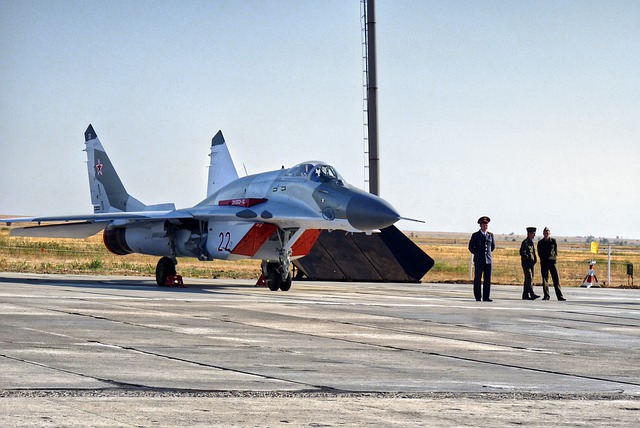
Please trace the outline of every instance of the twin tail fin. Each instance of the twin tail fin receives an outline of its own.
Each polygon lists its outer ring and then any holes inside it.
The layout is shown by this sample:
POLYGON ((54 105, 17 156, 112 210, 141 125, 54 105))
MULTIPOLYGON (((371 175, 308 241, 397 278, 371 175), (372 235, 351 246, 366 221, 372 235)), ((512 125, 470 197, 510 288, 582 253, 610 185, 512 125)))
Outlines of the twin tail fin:
POLYGON ((218 131, 212 140, 210 156, 210 162, 208 178, 207 197, 210 196, 221 188, 238 178, 237 172, 226 143, 221 131, 218 131))
POLYGON ((128 194, 111 161, 92 126, 90 124, 84 134, 87 156, 87 163, 92 205, 95 213, 142 211, 175 210, 175 204, 146 205, 134 197, 128 194))

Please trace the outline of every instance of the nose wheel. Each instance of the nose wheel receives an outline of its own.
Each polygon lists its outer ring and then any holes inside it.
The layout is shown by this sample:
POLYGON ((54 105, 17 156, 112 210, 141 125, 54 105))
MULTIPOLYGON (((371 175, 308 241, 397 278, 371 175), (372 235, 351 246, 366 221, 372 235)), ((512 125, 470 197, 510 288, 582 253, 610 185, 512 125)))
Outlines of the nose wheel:
POLYGON ((267 285, 271 291, 275 291, 279 290, 284 291, 289 291, 292 285, 292 277, 289 270, 284 270, 284 266, 277 262, 263 262, 263 274, 266 279, 267 285))

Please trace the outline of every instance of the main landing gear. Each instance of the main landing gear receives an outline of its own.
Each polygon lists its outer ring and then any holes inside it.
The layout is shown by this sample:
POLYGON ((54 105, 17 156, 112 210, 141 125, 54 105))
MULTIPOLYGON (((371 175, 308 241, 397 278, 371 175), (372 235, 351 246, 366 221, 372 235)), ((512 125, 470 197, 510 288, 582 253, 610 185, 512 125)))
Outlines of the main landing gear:
POLYGON ((167 286, 167 280, 173 280, 176 276, 176 262, 172 258, 164 256, 160 259, 157 264, 156 269, 156 281, 159 286, 167 286))

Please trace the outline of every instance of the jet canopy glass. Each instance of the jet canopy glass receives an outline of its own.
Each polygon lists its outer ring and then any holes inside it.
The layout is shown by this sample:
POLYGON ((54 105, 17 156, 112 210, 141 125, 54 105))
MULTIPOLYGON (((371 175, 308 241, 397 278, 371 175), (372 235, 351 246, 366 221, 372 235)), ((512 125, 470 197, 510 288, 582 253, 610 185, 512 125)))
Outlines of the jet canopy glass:
POLYGON ((284 175, 288 177, 298 177, 307 178, 313 181, 326 183, 327 182, 336 182, 340 184, 345 182, 335 169, 334 167, 322 162, 310 161, 312 162, 307 162, 301 163, 289 169, 284 175))

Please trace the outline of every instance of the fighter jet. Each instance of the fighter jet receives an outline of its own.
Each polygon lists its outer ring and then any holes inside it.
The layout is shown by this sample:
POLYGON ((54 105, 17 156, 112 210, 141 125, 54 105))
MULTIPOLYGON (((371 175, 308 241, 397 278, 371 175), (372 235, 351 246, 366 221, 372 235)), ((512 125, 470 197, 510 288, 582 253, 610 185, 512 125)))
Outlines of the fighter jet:
POLYGON ((156 281, 161 287, 176 277, 177 257, 195 257, 202 261, 252 259, 262 260, 262 274, 270 290, 288 291, 292 284, 291 261, 308 254, 322 230, 336 230, 371 233, 389 226, 402 218, 390 204, 381 198, 346 183, 334 167, 324 162, 310 161, 268 172, 239 177, 221 130, 214 136, 211 143, 207 195, 203 201, 190 208, 176 209, 174 204, 146 205, 128 193, 91 124, 84 133, 93 214, 84 215, 26 217, 2 219, 6 224, 31 222, 39 225, 11 229, 11 236, 86 238, 102 231, 106 249, 117 255, 136 253, 160 256, 156 269, 156 281))

